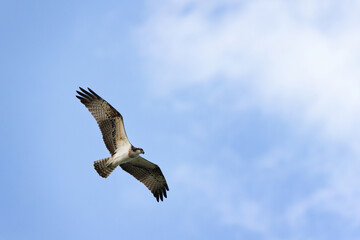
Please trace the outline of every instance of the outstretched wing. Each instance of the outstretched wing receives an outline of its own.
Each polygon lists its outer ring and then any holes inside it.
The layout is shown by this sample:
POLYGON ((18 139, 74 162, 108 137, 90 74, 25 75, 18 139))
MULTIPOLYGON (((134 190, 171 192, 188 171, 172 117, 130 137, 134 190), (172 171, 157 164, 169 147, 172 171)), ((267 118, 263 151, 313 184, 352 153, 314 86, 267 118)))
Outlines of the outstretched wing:
POLYGON ((122 169, 132 175, 138 180, 142 182, 153 194, 157 201, 159 201, 159 197, 163 202, 163 195, 166 199, 167 196, 166 191, 170 191, 169 190, 166 180, 159 167, 155 164, 139 156, 139 157, 129 162, 124 163, 120 165, 122 169))
POLYGON ((89 87, 87 91, 80 87, 81 92, 79 91, 75 91, 79 94, 76 97, 85 105, 97 122, 102 133, 104 142, 111 155, 113 155, 119 146, 121 141, 128 141, 125 130, 122 115, 106 101, 99 96, 93 91, 89 87))

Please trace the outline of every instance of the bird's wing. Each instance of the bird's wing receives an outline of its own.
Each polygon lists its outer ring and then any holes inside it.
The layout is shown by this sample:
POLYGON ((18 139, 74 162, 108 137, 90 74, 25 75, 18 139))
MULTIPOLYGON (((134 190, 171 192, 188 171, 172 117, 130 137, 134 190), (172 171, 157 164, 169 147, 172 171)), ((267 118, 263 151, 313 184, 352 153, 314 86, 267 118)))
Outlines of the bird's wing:
POLYGON ((129 142, 125 130, 122 115, 106 101, 99 96, 93 91, 89 87, 87 91, 80 87, 81 92, 79 91, 75 91, 79 94, 76 97, 85 105, 97 122, 102 133, 104 142, 111 155, 113 155, 116 151, 119 146, 121 141, 129 142))
POLYGON ((157 201, 159 201, 159 197, 163 202, 163 195, 166 199, 167 196, 166 191, 170 191, 169 190, 167 183, 163 174, 159 167, 155 164, 139 156, 139 157, 129 162, 124 163, 120 164, 121 168, 133 176, 138 180, 144 184, 153 194, 157 201))

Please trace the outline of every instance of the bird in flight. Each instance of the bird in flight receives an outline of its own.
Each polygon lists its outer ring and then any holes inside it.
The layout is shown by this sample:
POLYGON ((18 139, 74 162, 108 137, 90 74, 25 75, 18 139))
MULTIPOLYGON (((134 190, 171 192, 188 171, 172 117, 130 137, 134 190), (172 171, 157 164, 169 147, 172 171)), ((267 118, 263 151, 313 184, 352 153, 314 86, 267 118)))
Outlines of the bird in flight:
POLYGON ((111 155, 111 156, 94 162, 94 168, 102 178, 107 178, 117 166, 119 166, 145 185, 153 194, 157 201, 163 201, 163 197, 167 197, 166 191, 169 191, 168 185, 162 172, 157 165, 140 156, 140 154, 144 154, 144 149, 135 147, 129 142, 125 131, 123 118, 121 114, 106 101, 89 88, 88 91, 80 87, 80 91, 76 91, 78 95, 75 95, 87 108, 95 119, 102 133, 104 142, 111 155))

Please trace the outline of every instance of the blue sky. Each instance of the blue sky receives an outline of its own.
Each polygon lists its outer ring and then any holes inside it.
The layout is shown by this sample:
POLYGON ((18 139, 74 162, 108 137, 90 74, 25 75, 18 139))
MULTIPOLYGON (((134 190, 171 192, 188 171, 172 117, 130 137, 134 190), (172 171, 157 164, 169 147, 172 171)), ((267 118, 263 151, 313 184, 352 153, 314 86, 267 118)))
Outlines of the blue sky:
POLYGON ((0 203, 0 239, 100 239, 151 237, 155 239, 268 239, 274 240, 305 239, 360 239, 360 129, 360 47, 359 1, 297 1, 171 0, 167 1, 61 1, 0 1, 0 64, 2 123, 1 131, 2 171, 0 185, 3 194, 0 203), (119 168, 107 179, 101 179, 93 169, 93 161, 109 156, 95 121, 74 95, 79 86, 90 87, 120 111, 124 117, 127 134, 133 145, 144 148, 147 159, 158 164, 166 176, 170 189, 167 200, 158 204, 145 186, 119 168))

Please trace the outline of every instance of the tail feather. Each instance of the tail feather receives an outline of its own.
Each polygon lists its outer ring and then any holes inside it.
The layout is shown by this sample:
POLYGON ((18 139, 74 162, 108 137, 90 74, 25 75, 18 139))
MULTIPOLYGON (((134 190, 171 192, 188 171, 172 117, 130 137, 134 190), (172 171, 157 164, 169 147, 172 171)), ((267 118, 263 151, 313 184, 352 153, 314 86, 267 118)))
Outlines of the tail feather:
POLYGON ((94 162, 94 167, 95 169, 101 177, 106 178, 107 178, 116 167, 115 165, 115 167, 111 164, 109 163, 109 159, 111 158, 106 158, 94 162))

